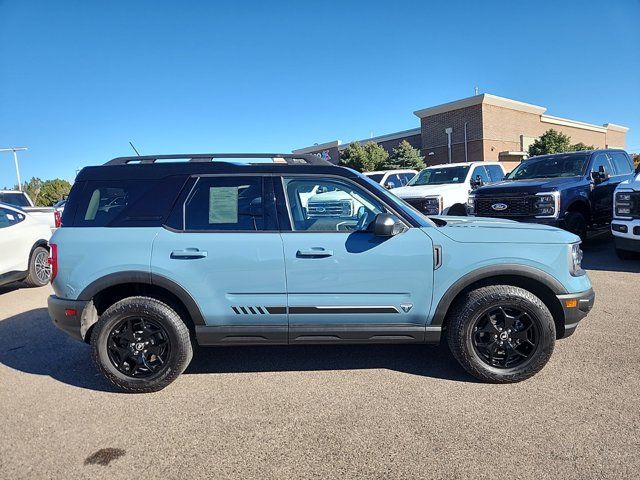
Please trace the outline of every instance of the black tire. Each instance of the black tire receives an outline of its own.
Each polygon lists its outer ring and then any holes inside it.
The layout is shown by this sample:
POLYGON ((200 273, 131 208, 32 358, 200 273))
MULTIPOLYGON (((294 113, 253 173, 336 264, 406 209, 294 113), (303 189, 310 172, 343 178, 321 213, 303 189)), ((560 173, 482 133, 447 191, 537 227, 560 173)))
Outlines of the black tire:
POLYGON ((447 215, 452 216, 467 216, 467 211, 465 206, 461 204, 453 204, 449 209, 447 215))
POLYGON ((96 366, 111 383, 119 389, 127 392, 138 393, 154 392, 163 389, 172 382, 186 369, 192 358, 193 352, 189 329, 176 312, 162 301, 148 297, 128 297, 114 304, 103 313, 93 329, 91 337, 92 357, 96 366), (143 330, 134 331, 136 327, 128 329, 135 338, 143 333, 145 322, 157 329, 153 335, 159 336, 162 340, 164 360, 160 362, 161 355, 152 354, 148 359, 140 349, 136 352, 138 343, 131 343, 129 360, 138 359, 152 362, 156 359, 157 371, 149 370, 148 375, 140 375, 136 377, 123 372, 130 363, 143 368, 141 364, 129 361, 116 362, 113 358, 118 358, 113 341, 115 335, 123 335, 121 326, 129 322, 141 322, 143 330))
POLYGON ((640 259, 640 253, 616 248, 616 253, 618 257, 622 260, 636 260, 640 259))
POLYGON ((579 212, 568 212, 565 217, 565 229, 570 232, 580 237, 583 242, 587 239, 587 220, 583 214, 579 212))
POLYGON ((29 287, 41 287, 46 285, 50 282, 51 274, 51 268, 48 263, 49 251, 44 247, 38 245, 31 253, 29 261, 29 267, 28 274, 24 281, 29 287))
MULTIPOLYGON (((453 355, 469 374, 483 381, 494 383, 509 383, 518 382, 529 378, 541 370, 548 361, 554 349, 556 334, 555 325, 552 315, 544 303, 530 292, 521 288, 507 285, 498 285, 479 288, 470 292, 457 302, 450 314, 447 332, 448 344, 453 355), (489 312, 500 309, 504 312, 522 311, 529 327, 522 327, 522 331, 516 331, 518 324, 514 324, 514 334, 509 328, 509 338, 504 340, 505 347, 497 346, 495 362, 489 362, 477 344, 477 338, 487 335, 484 330, 478 330, 482 318, 492 320, 489 312), (501 357, 500 352, 504 352, 503 358, 517 350, 512 346, 517 343, 516 348, 525 348, 526 358, 520 353, 513 358, 520 359, 521 363, 509 365, 507 360, 504 366, 500 366, 498 361, 501 357), (516 333, 521 337, 525 335, 535 339, 535 347, 521 341, 512 339, 511 334, 515 339, 516 333)), ((501 330, 494 333, 502 335, 507 332, 501 330)), ((498 342, 503 345, 502 340, 493 340, 494 345, 498 342)), ((498 336, 489 335, 492 339, 498 336)), ((493 352, 489 358, 493 360, 493 352)))

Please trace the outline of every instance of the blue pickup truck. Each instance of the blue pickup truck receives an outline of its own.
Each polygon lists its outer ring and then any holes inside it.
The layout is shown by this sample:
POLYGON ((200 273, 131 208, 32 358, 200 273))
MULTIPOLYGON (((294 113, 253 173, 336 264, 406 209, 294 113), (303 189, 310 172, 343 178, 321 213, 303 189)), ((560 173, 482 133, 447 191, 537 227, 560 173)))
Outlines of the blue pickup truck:
POLYGON ((199 154, 120 158, 80 171, 69 196, 60 227, 50 240, 53 294, 48 303, 50 316, 57 326, 77 339, 90 343, 95 366, 118 388, 132 392, 149 392, 165 387, 184 371, 192 358, 193 346, 371 343, 437 343, 445 339, 458 362, 471 374, 484 381, 502 383, 527 380, 548 362, 557 339, 571 335, 593 305, 594 294, 589 278, 581 266, 580 238, 557 228, 492 219, 426 217, 365 176, 309 155, 263 154, 199 154), (317 191, 339 193, 338 204, 308 205, 317 191))
POLYGON ((613 194, 619 183, 634 178, 633 162, 624 150, 607 149, 554 154, 534 157, 520 163, 503 181, 478 188, 469 196, 468 213, 475 216, 512 219, 517 221, 549 225, 565 229, 585 239, 588 231, 608 227, 613 217, 613 194))

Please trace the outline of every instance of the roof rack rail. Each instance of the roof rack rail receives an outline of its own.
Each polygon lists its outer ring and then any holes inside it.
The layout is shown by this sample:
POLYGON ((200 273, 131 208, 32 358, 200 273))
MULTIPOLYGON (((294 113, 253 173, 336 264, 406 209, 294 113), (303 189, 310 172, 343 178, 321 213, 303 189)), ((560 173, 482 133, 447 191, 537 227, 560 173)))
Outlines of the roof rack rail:
POLYGON ((211 162, 217 159, 243 159, 260 158, 271 159, 273 163, 277 163, 292 165, 334 165, 332 163, 313 154, 285 154, 251 153, 246 154, 236 153, 230 154, 212 153, 206 154, 181 154, 117 157, 105 163, 104 165, 126 165, 131 163, 140 164, 153 164, 159 160, 187 160, 190 162, 211 162))

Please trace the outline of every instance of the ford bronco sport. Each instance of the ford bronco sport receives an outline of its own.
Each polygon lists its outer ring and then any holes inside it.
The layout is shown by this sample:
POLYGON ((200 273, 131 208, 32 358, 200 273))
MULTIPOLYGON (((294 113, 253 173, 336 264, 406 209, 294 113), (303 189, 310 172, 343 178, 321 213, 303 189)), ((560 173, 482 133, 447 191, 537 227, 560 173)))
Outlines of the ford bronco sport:
POLYGON ((194 345, 327 344, 332 343, 437 343, 445 337, 455 358, 474 376, 488 382, 515 382, 531 377, 549 361, 556 339, 571 335, 595 302, 590 280, 582 268, 579 237, 559 229, 504 220, 464 218, 428 219, 365 176, 310 155, 252 154, 202 154, 120 158, 80 171, 69 196, 61 224, 51 240, 52 283, 55 294, 48 299, 49 312, 54 324, 76 338, 91 344, 96 367, 118 388, 133 392, 157 391, 169 384, 189 365, 194 345), (358 210, 311 216, 308 204, 310 192, 338 190, 351 197, 358 210))

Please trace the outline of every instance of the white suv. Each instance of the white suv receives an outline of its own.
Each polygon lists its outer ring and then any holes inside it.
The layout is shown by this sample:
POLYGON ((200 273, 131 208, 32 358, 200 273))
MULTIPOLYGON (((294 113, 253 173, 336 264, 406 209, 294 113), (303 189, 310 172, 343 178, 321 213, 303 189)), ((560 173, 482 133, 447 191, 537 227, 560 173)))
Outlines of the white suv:
POLYGON ((633 180, 628 180, 619 184, 614 193, 614 209, 611 227, 615 242, 616 252, 620 258, 625 259, 636 257, 640 257, 640 174, 633 180))
POLYGON ((396 195, 404 200, 425 215, 467 215, 466 207, 469 195, 472 190, 480 186, 500 181, 505 177, 504 167, 498 162, 481 162, 456 163, 433 166, 425 168, 409 182, 407 186, 390 190, 396 195))
POLYGON ((407 185, 416 175, 419 171, 408 169, 400 169, 396 170, 377 171, 367 172, 362 173, 375 182, 389 189, 398 188, 407 185))
POLYGON ((0 203, 0 285, 18 281, 24 281, 30 286, 43 286, 48 283, 51 275, 51 268, 48 261, 49 253, 48 241, 51 235, 51 231, 48 225, 38 220, 20 209, 0 203))

